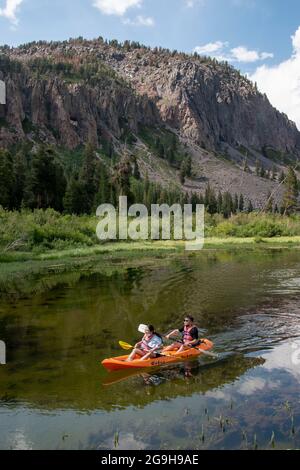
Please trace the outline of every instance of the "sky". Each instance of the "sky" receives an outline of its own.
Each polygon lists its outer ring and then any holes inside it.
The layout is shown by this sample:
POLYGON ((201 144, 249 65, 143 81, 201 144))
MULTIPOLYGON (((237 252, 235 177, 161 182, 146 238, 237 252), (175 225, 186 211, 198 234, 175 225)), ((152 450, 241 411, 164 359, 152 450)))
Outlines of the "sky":
POLYGON ((35 40, 63 40, 72 37, 82 36, 88 39, 101 36, 107 39, 134 40, 152 47, 160 46, 187 52, 197 52, 215 57, 220 60, 227 60, 258 84, 258 88, 268 96, 272 104, 281 111, 286 113, 300 128, 300 0, 294 0, 57 0, 0 0, 0 45, 7 44, 14 46, 35 40))

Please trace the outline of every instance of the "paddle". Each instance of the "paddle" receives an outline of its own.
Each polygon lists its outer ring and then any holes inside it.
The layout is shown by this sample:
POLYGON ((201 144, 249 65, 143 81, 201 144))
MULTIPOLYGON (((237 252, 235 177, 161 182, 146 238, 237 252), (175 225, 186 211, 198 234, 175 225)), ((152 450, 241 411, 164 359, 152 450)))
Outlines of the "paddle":
MULTIPOLYGON (((125 350, 129 350, 134 348, 134 346, 130 345, 130 344, 123 341, 119 341, 119 345, 125 350)), ((171 356, 165 353, 158 353, 162 356, 170 357, 168 356, 171 356)))
POLYGON ((122 349, 127 350, 133 349, 134 346, 131 345, 123 341, 119 341, 119 345, 120 345, 122 349))
MULTIPOLYGON (((205 355, 210 357, 217 358, 218 358, 218 355, 202 349, 199 349, 199 353, 200 352, 205 355)), ((143 324, 140 324, 138 328, 138 331, 145 334, 145 332, 148 328, 148 326, 143 324)), ((166 338, 167 335, 161 335, 165 338, 166 338)))

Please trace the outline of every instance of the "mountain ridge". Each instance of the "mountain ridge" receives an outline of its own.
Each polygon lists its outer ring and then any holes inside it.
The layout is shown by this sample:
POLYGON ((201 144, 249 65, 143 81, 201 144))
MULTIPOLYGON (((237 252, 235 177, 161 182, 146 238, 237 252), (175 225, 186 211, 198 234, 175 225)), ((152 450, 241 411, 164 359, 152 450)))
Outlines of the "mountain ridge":
MULTIPOLYGON (((260 93, 255 85, 227 63, 220 63, 210 58, 157 48, 151 49, 137 43, 97 40, 88 41, 80 38, 70 41, 33 43, 15 48, 0 47, 0 79, 6 83, 7 104, 0 109, 0 146, 8 146, 23 140, 37 140, 72 149, 90 141, 98 148, 108 141, 120 152, 126 143, 132 153, 138 153, 135 144, 144 128, 167 129, 178 138, 185 151, 193 156, 194 178, 183 187, 187 192, 191 186, 196 191, 202 191, 211 180, 218 190, 226 174, 225 186, 236 188, 235 179, 242 179, 246 164, 249 170, 246 179, 253 180, 253 189, 245 190, 249 198, 258 191, 257 206, 262 205, 267 193, 273 190, 277 181, 268 181, 254 174, 257 163, 269 171, 274 164, 278 173, 285 169, 287 165, 296 163, 300 153, 300 134, 295 124, 271 105, 266 96, 260 93), (199 173, 194 169, 200 165, 199 173), (215 166, 215 170, 206 170, 215 166)), ((148 165, 148 170, 155 180, 155 174, 148 165)), ((179 178, 174 170, 170 179, 179 178)), ((278 188, 278 202, 283 192, 278 188)), ((159 161, 153 146, 151 150, 159 161)))

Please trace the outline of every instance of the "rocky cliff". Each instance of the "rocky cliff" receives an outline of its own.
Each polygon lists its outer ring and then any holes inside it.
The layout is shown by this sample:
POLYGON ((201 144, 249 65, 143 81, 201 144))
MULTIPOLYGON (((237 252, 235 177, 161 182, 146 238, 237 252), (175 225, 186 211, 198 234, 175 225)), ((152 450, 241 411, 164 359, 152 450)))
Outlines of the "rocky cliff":
MULTIPOLYGON (((275 162, 278 172, 300 155, 300 135, 294 123, 271 106, 266 96, 261 94, 249 80, 226 63, 219 63, 208 58, 149 48, 127 42, 121 45, 115 41, 107 42, 100 38, 91 42, 80 39, 56 43, 35 43, 15 48, 1 48, 0 53, 0 79, 6 83, 6 105, 0 105, 0 146, 7 146, 24 139, 44 141, 72 149, 91 139, 97 147, 107 138, 117 146, 134 136, 138 151, 143 147, 144 155, 149 151, 139 137, 142 128, 166 128, 175 134, 194 158, 194 180, 189 182, 192 189, 200 190, 212 179, 217 189, 223 182, 225 173, 229 179, 224 182, 226 188, 233 184, 236 177, 239 181, 245 158, 251 171, 258 159, 268 170, 275 162), (201 165, 201 179, 196 170, 201 165), (232 171, 227 171, 230 163, 232 171)), ((167 178, 159 172, 153 170, 153 157, 150 150, 151 163, 144 158, 144 169, 163 180, 167 178)), ((252 170, 251 178, 269 191, 273 186, 254 175, 252 170)))
POLYGON ((6 83, 6 105, 2 115, 2 126, 0 130, 0 145, 4 146, 26 138, 35 138, 72 149, 89 140, 98 146, 102 138, 108 135, 117 139, 121 138, 121 126, 124 120, 133 132, 138 132, 138 123, 152 125, 158 121, 158 113, 149 100, 135 96, 133 89, 123 81, 119 79, 109 68, 105 68, 98 80, 91 85, 88 80, 82 81, 79 75, 69 76, 62 73, 58 74, 51 68, 51 64, 37 61, 20 62, 2 59, 0 63, 0 78, 6 83))

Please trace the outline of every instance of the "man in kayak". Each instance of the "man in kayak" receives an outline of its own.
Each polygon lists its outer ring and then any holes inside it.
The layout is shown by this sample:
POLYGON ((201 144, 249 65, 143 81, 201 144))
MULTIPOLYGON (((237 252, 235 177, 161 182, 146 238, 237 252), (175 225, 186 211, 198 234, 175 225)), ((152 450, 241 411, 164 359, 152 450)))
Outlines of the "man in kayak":
POLYGON ((182 328, 174 330, 166 336, 166 339, 169 339, 174 336, 181 334, 183 340, 175 342, 171 345, 165 348, 164 351, 171 351, 178 350, 178 353, 196 346, 200 344, 198 332, 198 328, 194 324, 194 317, 187 315, 184 320, 184 325, 182 328))
POLYGON ((149 325, 145 331, 144 337, 141 341, 136 344, 132 352, 129 356, 126 361, 130 362, 136 359, 136 356, 139 356, 139 360, 147 360, 145 359, 156 357, 156 353, 162 346, 163 342, 161 337, 155 330, 154 325, 149 325))

